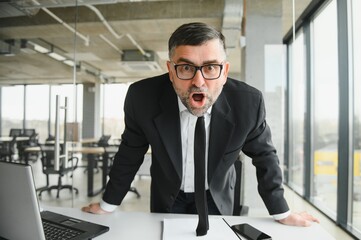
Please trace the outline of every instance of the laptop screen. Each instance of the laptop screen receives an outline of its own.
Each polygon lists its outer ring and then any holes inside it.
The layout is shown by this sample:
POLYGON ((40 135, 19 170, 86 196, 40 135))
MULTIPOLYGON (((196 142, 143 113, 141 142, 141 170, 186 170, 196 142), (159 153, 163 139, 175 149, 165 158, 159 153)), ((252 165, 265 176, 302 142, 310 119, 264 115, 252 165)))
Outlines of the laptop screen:
POLYGON ((23 165, 11 163, 0 162, 0 209, 1 215, 0 232, 0 236, 10 239, 45 239, 42 226, 40 213, 31 168, 29 165, 23 165))
POLYGON ((1 215, 0 228, 0 237, 10 239, 44 240, 45 237, 43 225, 43 221, 50 223, 53 227, 66 228, 70 230, 74 230, 80 233, 70 239, 78 240, 83 239, 89 239, 109 231, 109 227, 97 224, 48 211, 40 213, 39 204, 37 198, 31 166, 27 165, 12 163, 0 162, 0 211, 1 215))

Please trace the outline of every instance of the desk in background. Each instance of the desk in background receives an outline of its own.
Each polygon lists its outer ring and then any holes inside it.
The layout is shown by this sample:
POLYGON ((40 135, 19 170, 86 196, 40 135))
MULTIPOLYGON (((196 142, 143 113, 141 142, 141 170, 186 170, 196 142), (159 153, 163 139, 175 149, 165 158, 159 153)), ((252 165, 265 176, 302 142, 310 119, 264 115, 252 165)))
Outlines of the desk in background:
MULTIPOLYGON (((110 227, 110 231, 94 239, 98 240, 129 239, 137 239, 158 240, 162 240, 162 221, 166 218, 183 218, 198 217, 195 215, 173 214, 164 214, 137 212, 125 212, 117 211, 111 214, 101 215, 96 215, 82 212, 80 209, 72 208, 46 207, 44 209, 84 220, 106 225, 110 227)), ((336 240, 332 236, 323 229, 320 224, 314 223, 309 227, 295 227, 283 225, 274 221, 272 217, 259 218, 238 216, 209 216, 213 218, 223 217, 231 225, 247 222, 248 223, 272 236, 273 240, 326 240, 336 240)))
MULTIPOLYGON (((102 147, 69 147, 67 152, 74 153, 81 153, 87 155, 88 164, 87 165, 87 195, 90 196, 94 196, 98 194, 104 190, 106 185, 107 180, 108 166, 108 152, 102 147), (93 170, 95 166, 96 162, 95 156, 100 155, 104 156, 103 157, 102 174, 102 185, 100 189, 95 191, 94 190, 94 175, 93 170)), ((35 152, 40 152, 41 148, 38 146, 34 147, 30 147, 24 150, 25 154, 25 163, 28 164, 28 155, 35 152)))
POLYGON ((12 136, 0 136, 0 147, 1 153, 0 157, 6 160, 8 158, 11 163, 13 160, 13 158, 16 152, 15 153, 15 148, 18 146, 16 145, 29 140, 29 137, 27 136, 16 136, 18 137, 12 136))
POLYGON ((107 180, 108 168, 108 164, 109 156, 107 151, 102 147, 69 147, 67 150, 71 153, 79 153, 86 154, 88 162, 87 167, 87 195, 90 196, 94 196, 100 193, 105 189, 107 180), (93 171, 96 164, 96 159, 94 158, 98 155, 102 155, 103 159, 102 170, 102 185, 100 189, 95 191, 94 190, 94 175, 93 171))
MULTIPOLYGON (((0 136, 0 142, 9 142, 13 140, 13 137, 9 136, 0 136)), ((17 138, 16 136, 16 141, 25 141, 29 140, 29 137, 27 136, 18 136, 17 138)))

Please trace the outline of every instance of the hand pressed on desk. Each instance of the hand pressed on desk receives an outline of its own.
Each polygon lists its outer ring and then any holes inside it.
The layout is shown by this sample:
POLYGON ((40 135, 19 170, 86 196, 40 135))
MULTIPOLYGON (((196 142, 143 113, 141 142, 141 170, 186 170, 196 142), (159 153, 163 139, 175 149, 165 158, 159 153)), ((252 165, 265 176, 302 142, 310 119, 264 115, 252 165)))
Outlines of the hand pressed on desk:
POLYGON ((319 223, 319 220, 306 212, 303 212, 299 213, 292 213, 287 217, 283 219, 279 220, 276 220, 279 222, 286 225, 297 226, 301 226, 306 227, 311 226, 312 221, 313 222, 315 222, 319 223))
POLYGON ((96 214, 105 214, 112 213, 104 210, 100 207, 100 203, 99 202, 97 203, 92 203, 87 206, 82 207, 82 209, 81 210, 85 212, 96 214))

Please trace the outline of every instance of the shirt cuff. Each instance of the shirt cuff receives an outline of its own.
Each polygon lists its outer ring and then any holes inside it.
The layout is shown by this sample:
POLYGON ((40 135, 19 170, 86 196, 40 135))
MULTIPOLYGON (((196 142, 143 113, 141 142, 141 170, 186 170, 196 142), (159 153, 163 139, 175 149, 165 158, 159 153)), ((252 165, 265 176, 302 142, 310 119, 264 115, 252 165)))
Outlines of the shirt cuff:
POLYGON ((110 204, 106 202, 102 199, 101 198, 100 205, 101 209, 108 212, 112 212, 116 210, 115 209, 119 206, 117 205, 110 204))
POLYGON ((291 212, 290 211, 289 209, 287 212, 279 214, 272 215, 272 217, 276 220, 281 220, 289 216, 291 212))

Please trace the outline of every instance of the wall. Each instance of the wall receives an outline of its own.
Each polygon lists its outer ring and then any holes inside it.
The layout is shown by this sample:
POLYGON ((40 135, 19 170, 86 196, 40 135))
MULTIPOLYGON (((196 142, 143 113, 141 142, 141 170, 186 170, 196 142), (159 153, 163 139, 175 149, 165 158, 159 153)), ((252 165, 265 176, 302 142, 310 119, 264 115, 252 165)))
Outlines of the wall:
MULTIPOLYGON (((283 79, 279 79, 274 76, 283 76, 284 66, 280 66, 283 61, 282 56, 282 24, 282 0, 259 0, 257 1, 247 1, 246 43, 245 52, 245 81, 263 92, 265 100, 267 121, 271 128, 273 136, 273 141, 278 151, 282 167, 284 126, 283 113, 283 79), (272 61, 272 50, 277 49, 276 54, 277 58, 272 61), (273 71, 269 66, 274 66, 273 71)), ((245 173, 244 182, 245 191, 243 192, 244 204, 250 207, 249 215, 268 214, 257 190, 257 184, 255 168, 252 164, 250 159, 245 157, 245 173)))

